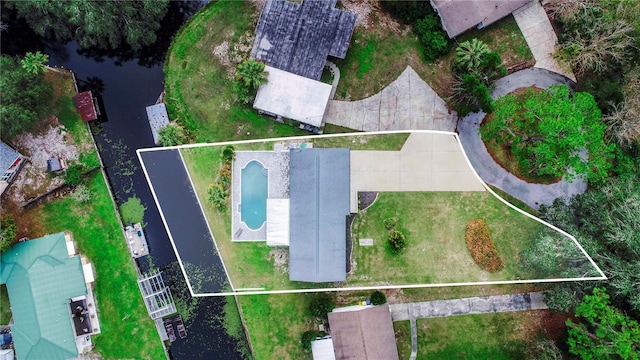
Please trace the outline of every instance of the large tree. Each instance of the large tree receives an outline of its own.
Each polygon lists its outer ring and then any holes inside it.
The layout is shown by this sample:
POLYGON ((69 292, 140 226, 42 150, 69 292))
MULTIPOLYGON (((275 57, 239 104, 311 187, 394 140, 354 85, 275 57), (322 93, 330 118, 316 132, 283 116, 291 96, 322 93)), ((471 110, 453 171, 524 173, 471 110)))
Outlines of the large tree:
POLYGON ((569 329, 569 336, 568 340, 569 350, 572 354, 578 355, 582 359, 637 359, 640 352, 640 325, 634 320, 630 318, 609 304, 609 296, 603 288, 595 288, 592 295, 587 295, 575 310, 575 314, 580 320, 579 324, 567 319, 567 325, 569 329))
POLYGON ((571 94, 566 85, 551 86, 547 92, 527 89, 524 94, 503 96, 496 103, 493 120, 482 126, 481 130, 484 140, 494 139, 499 144, 506 145, 523 168, 536 175, 566 176, 570 178, 578 174, 585 174, 589 180, 596 183, 604 180, 611 165, 610 161, 613 147, 605 142, 604 134, 606 127, 601 121, 601 113, 591 94, 578 92, 571 94))
POLYGON ((0 76, 0 136, 5 140, 10 139, 16 135, 31 128, 34 123, 44 118, 48 113, 51 102, 52 88, 50 84, 44 81, 44 74, 27 72, 21 65, 21 61, 15 57, 0 56, 0 69, 2 69, 2 76, 0 76))
POLYGON ((37 34, 54 38, 65 41, 70 40, 77 40, 82 48, 93 47, 107 49, 114 49, 123 44, 129 44, 134 50, 153 43, 157 40, 155 32, 160 28, 160 22, 163 18, 167 10, 168 0, 109 1, 89 0, 49 1, 35 0, 25 0, 6 3, 16 9, 18 16, 22 17, 37 34))

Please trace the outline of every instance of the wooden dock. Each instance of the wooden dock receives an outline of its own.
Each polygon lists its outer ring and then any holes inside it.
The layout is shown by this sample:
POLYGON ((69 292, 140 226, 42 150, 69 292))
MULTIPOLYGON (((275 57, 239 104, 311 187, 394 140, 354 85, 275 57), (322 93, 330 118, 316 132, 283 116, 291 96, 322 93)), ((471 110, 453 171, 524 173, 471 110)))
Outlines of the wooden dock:
POLYGON ((137 223, 133 225, 126 226, 125 229, 126 238, 131 255, 135 259, 149 254, 148 246, 142 227, 140 223, 137 223))

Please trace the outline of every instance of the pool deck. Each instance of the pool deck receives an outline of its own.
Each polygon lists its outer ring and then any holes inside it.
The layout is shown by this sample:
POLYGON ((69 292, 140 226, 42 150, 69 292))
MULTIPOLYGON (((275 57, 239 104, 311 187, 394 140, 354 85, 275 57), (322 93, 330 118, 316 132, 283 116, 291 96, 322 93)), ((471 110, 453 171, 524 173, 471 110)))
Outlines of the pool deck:
POLYGON ((235 155, 235 159, 232 166, 232 205, 231 209, 232 219, 232 241, 266 241, 266 220, 264 225, 256 230, 250 229, 245 223, 241 221, 241 215, 239 209, 241 198, 241 170, 250 162, 255 160, 259 162, 267 169, 268 175, 268 199, 289 199, 289 152, 287 147, 282 147, 277 151, 236 151, 235 155))

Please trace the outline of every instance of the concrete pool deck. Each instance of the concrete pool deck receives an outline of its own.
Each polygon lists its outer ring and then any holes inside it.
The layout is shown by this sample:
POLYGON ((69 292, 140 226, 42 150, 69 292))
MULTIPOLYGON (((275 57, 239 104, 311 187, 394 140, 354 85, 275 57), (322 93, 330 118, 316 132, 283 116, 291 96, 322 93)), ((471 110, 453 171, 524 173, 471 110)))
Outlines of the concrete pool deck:
POLYGON ((266 225, 266 220, 264 225, 256 230, 249 228, 241 219, 241 214, 239 210, 239 206, 241 201, 241 171, 249 163, 254 160, 260 162, 263 167, 267 170, 268 176, 268 199, 289 199, 289 154, 288 149, 281 151, 236 151, 235 155, 235 159, 232 166, 232 192, 231 196, 232 232, 232 241, 265 241, 267 236, 266 225))

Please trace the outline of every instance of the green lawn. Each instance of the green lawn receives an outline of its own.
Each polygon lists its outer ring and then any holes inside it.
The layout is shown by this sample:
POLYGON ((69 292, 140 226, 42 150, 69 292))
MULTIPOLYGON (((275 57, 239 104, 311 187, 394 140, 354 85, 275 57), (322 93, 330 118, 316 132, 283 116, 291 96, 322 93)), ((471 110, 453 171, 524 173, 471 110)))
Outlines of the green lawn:
POLYGON ((397 193, 380 193, 377 201, 369 208, 361 213, 354 224, 355 237, 352 258, 355 262, 355 273, 348 278, 348 285, 361 285, 375 283, 394 284, 439 283, 508 280, 515 280, 522 276, 518 264, 518 253, 531 242, 543 225, 506 206, 487 192, 401 192, 397 193), (493 241, 505 262, 505 269, 495 273, 483 272, 473 261, 467 250, 464 238, 466 224, 477 217, 486 219, 493 241), (400 255, 393 255, 386 249, 385 244, 387 231, 384 227, 384 219, 397 216, 400 228, 405 230, 407 237, 407 247, 400 255), (359 246, 356 241, 361 238, 374 238, 374 246, 359 246))
POLYGON ((231 72, 237 64, 236 60, 247 58, 253 42, 253 35, 259 11, 250 1, 219 1, 210 3, 192 17, 176 36, 168 52, 164 68, 165 76, 166 103, 171 119, 177 120, 189 129, 195 141, 200 142, 227 141, 233 139, 245 139, 305 135, 310 133, 288 125, 281 124, 261 116, 249 105, 245 105, 235 101, 231 72), (228 45, 228 50, 219 50, 225 47, 220 45, 228 45), (214 52, 222 55, 216 56, 214 52))
POLYGON ((89 203, 80 205, 69 197, 51 202, 33 209, 48 234, 63 231, 70 231, 78 245, 79 252, 87 256, 94 266, 96 273, 95 293, 97 297, 101 334, 94 336, 95 350, 107 359, 122 359, 126 358, 147 359, 157 359, 164 358, 164 351, 159 336, 151 319, 148 315, 137 282, 137 274, 129 253, 105 183, 101 173, 96 172, 88 182, 88 186, 93 196, 89 203))
POLYGON ((543 314, 543 311, 519 311, 521 312, 455 316, 441 318, 421 319, 417 320, 418 340, 418 350, 417 359, 471 359, 476 360, 493 359, 524 359, 529 342, 540 330, 540 319, 543 314))
POLYGON ((412 351, 411 334, 411 327, 409 319, 404 321, 399 321, 393 322, 394 333, 395 335, 399 359, 409 359, 410 355, 412 351))
POLYGON ((299 342, 304 331, 313 329, 313 319, 308 313, 309 302, 318 295, 308 294, 302 294, 253 295, 239 296, 239 300, 245 321, 248 328, 255 359, 312 359, 311 353, 304 350, 299 342))
POLYGON ((7 325, 9 322, 12 316, 7 289, 6 285, 0 285, 0 325, 7 325))
MULTIPOLYGON (((412 31, 407 27, 402 26, 397 30, 376 23, 376 18, 368 28, 358 27, 354 32, 349 50, 345 59, 335 61, 341 71, 341 79, 336 92, 336 98, 354 100, 361 99, 375 94, 397 78, 406 67, 410 66, 442 97, 450 96, 450 82, 452 81, 451 64, 454 54, 455 43, 451 43, 451 52, 433 62, 425 61, 422 54, 422 46, 412 31)), ((481 30, 474 29, 458 37, 456 41, 461 42, 476 37, 486 43, 492 50, 500 53, 504 66, 508 68, 520 64, 533 61, 533 57, 513 17, 509 16, 481 30)))

